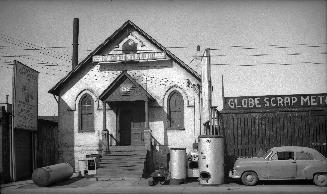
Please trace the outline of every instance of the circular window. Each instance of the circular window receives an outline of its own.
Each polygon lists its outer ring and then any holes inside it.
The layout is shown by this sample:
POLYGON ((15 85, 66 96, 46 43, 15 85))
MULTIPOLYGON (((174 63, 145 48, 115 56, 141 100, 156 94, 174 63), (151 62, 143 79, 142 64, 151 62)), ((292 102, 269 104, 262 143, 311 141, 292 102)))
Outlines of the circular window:
POLYGON ((122 46, 122 52, 125 54, 136 53, 137 51, 137 43, 136 43, 132 40, 130 39, 126 41, 122 46))

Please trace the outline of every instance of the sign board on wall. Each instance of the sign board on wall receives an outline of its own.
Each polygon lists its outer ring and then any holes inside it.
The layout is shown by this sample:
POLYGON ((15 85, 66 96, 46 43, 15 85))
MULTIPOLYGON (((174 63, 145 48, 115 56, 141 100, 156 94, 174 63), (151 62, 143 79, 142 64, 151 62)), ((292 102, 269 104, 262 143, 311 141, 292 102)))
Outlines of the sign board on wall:
POLYGON ((144 53, 139 53, 121 54, 112 54, 104 56, 99 55, 93 56, 92 61, 95 62, 111 62, 130 61, 138 61, 157 60, 162 60, 166 59, 166 54, 163 52, 142 52, 144 53))
POLYGON ((14 61, 14 65, 13 88, 13 108, 14 112, 13 123, 13 127, 16 128, 35 131, 37 130, 38 106, 38 72, 35 70, 23 64, 18 61, 14 61))
POLYGON ((307 94, 285 95, 280 95, 258 96, 253 96, 231 97, 224 97, 224 110, 228 110, 251 109, 264 109, 287 108, 294 108, 317 107, 327 107, 327 93, 322 93, 318 94, 307 94))

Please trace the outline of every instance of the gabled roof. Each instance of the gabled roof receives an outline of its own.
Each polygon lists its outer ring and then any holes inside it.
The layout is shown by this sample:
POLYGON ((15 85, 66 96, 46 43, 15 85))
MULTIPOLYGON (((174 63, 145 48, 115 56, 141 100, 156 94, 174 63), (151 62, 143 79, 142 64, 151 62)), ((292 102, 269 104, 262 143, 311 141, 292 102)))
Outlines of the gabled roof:
POLYGON ((59 91, 65 83, 69 81, 71 77, 75 75, 78 70, 85 64, 92 61, 92 56, 96 55, 97 53, 103 49, 114 40, 122 33, 127 29, 131 27, 150 41, 150 42, 158 47, 164 51, 168 57, 169 57, 187 71, 192 75, 198 80, 200 81, 201 80, 201 76, 195 71, 172 53, 154 39, 149 35, 129 20, 128 20, 118 29, 109 37, 93 51, 70 72, 53 87, 48 92, 52 94, 57 95, 59 94, 59 91))
POLYGON ((132 82, 133 85, 138 89, 139 89, 144 97, 150 100, 154 100, 154 98, 138 83, 126 72, 128 71, 123 71, 109 86, 108 88, 104 90, 104 91, 99 97, 100 100, 103 101, 107 99, 112 93, 112 92, 116 90, 123 81, 127 79, 132 82))

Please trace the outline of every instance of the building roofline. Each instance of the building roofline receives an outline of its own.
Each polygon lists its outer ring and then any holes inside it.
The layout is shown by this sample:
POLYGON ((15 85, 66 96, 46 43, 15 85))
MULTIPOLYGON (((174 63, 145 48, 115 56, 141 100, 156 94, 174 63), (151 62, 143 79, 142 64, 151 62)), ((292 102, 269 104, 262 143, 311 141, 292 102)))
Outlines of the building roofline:
POLYGON ((122 79, 125 77, 131 81, 136 87, 141 88, 141 89, 148 98, 150 100, 154 100, 154 98, 138 83, 126 72, 128 71, 124 71, 107 87, 99 97, 99 99, 103 101, 112 90, 115 89, 116 86, 120 81, 122 79))
POLYGON ((159 43, 153 38, 136 25, 132 22, 133 21, 128 20, 110 36, 94 50, 76 66, 63 78, 53 87, 48 91, 50 93, 56 95, 58 95, 61 88, 84 64, 91 60, 92 60, 92 56, 94 56, 97 52, 103 48, 119 34, 126 28, 129 26, 131 26, 142 35, 147 38, 150 42, 154 44, 164 51, 168 57, 169 57, 178 64, 186 70, 198 80, 200 81, 201 80, 201 76, 194 70, 180 59, 159 43))

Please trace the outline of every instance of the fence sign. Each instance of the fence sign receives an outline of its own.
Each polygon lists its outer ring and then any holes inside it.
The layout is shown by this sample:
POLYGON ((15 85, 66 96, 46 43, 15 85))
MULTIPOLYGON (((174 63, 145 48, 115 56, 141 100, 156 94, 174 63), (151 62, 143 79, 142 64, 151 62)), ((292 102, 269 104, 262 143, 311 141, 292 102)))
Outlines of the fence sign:
POLYGON ((14 61, 14 65, 13 88, 13 107, 14 112, 13 123, 13 127, 16 128, 35 131, 37 130, 38 106, 38 72, 35 70, 23 64, 18 61, 14 61))
POLYGON ((294 108, 317 107, 327 107, 327 93, 322 93, 318 94, 307 94, 285 95, 281 95, 259 96, 253 96, 231 97, 224 97, 224 109, 227 110, 251 109, 263 109, 286 108, 294 108))

